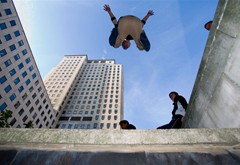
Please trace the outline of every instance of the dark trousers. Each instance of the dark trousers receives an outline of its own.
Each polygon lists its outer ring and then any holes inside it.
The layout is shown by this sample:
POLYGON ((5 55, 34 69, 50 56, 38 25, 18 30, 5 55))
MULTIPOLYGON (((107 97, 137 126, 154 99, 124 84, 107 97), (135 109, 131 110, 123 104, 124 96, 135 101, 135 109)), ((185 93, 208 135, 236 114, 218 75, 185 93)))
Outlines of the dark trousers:
POLYGON ((181 128, 182 124, 181 119, 183 116, 179 116, 174 118, 167 124, 159 127, 156 129, 177 129, 181 128))

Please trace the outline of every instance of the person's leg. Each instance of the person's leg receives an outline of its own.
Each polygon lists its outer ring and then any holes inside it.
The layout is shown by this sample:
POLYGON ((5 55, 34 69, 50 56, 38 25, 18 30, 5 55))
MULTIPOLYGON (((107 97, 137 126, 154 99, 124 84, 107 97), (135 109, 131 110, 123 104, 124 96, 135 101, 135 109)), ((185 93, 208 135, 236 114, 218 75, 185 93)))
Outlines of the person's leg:
POLYGON ((161 126, 156 129, 168 129, 172 128, 168 125, 170 124, 166 124, 166 125, 161 126))
POLYGON ((174 123, 173 122, 172 128, 178 129, 181 128, 182 125, 181 118, 177 118, 174 123))
POLYGON ((141 34, 140 35, 140 40, 143 46, 145 51, 149 51, 150 49, 150 43, 148 39, 144 30, 143 30, 141 34))
POLYGON ((172 129, 176 121, 177 120, 173 119, 167 124, 159 127, 156 129, 172 129))
POLYGON ((109 44, 114 47, 116 40, 118 36, 118 28, 116 27, 114 27, 111 32, 111 34, 109 38, 109 44))

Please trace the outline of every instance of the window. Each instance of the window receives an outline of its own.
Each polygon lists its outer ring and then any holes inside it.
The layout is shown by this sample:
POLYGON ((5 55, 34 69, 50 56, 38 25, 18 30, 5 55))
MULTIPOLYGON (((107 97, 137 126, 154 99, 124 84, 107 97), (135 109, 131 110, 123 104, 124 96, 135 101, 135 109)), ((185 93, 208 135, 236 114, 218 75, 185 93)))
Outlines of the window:
POLYGON ((35 92, 32 96, 33 100, 37 95, 35 92))
POLYGON ((80 128, 83 129, 85 128, 85 125, 83 124, 82 123, 80 128))
POLYGON ((4 76, 2 76, 0 79, 0 83, 2 84, 8 79, 4 76))
POLYGON ((8 98, 12 101, 17 97, 15 96, 17 95, 13 94, 8 98))
POLYGON ((32 87, 30 87, 29 90, 31 92, 35 89, 32 87))
POLYGON ((15 20, 11 20, 10 23, 11 26, 15 26, 16 24, 15 20))
POLYGON ((34 68, 33 66, 30 66, 29 69, 30 73, 34 68))
POLYGON ((19 31, 15 31, 14 33, 15 37, 17 37, 21 34, 20 33, 19 31))
POLYGON ((26 85, 29 85, 31 81, 30 80, 29 78, 27 81, 26 79, 26 85))
POLYGON ((19 47, 24 45, 23 39, 22 41, 21 39, 18 43, 19 47))
POLYGON ((60 117, 59 120, 62 121, 68 121, 69 119, 69 117, 60 117))
POLYGON ((36 76, 36 73, 35 72, 32 76, 33 80, 36 76))
POLYGON ((17 47, 13 44, 14 45, 10 45, 9 47, 11 51, 14 51, 16 48, 17 47))
POLYGON ((0 110, 5 110, 7 106, 8 105, 4 102, 1 106, 0 104, 0 110))
POLYGON ((10 75, 12 76, 16 73, 15 69, 13 69, 9 71, 10 75))
POLYGON ((5 49, 1 50, 0 53, 1 57, 5 56, 7 53, 5 49))
POLYGON ((98 114, 96 117, 95 115, 95 120, 98 120, 99 118, 98 114))
POLYGON ((36 115, 38 114, 34 113, 33 118, 34 119, 38 116, 36 115))
POLYGON ((20 102, 19 101, 13 106, 17 109, 20 105, 20 102))
POLYGON ((7 3, 7 0, 1 0, 0 2, 3 3, 7 3))
POLYGON ((17 85, 20 81, 21 80, 17 77, 14 81, 15 85, 17 85))
POLYGON ((90 124, 88 124, 87 127, 87 129, 90 129, 90 124))
POLYGON ((22 76, 23 78, 27 76, 27 72, 25 70, 22 74, 22 76))
POLYGON ((22 52, 23 55, 26 55, 27 54, 27 50, 25 48, 22 52))
POLYGON ((1 23, 0 25, 0 29, 3 30, 7 28, 7 27, 5 23, 1 23))
POLYGON ((81 119, 81 117, 71 117, 71 121, 80 121, 81 119))
POLYGON ((13 119, 10 123, 11 126, 13 126, 16 122, 17 121, 14 117, 13 119))
POLYGON ((18 89, 19 93, 21 93, 24 89, 23 85, 22 87, 21 85, 18 89))
POLYGON ((27 120, 28 116, 26 114, 22 120, 24 122, 27 120))
POLYGON ((5 9, 6 16, 7 15, 11 15, 12 13, 10 9, 5 9))
POLYGON ((74 127, 74 129, 78 129, 78 124, 75 124, 74 127))
POLYGON ((81 121, 92 121, 92 117, 83 117, 83 120, 81 121))
POLYGON ((39 83, 38 79, 35 83, 36 87, 39 83))
POLYGON ((4 36, 7 42, 8 41, 12 39, 12 38, 10 34, 8 34, 4 36))
POLYGON ((25 59, 25 61, 27 64, 31 61, 30 58, 26 58, 28 59, 25 59))
POLYGON ((5 66, 7 67, 12 64, 11 60, 9 58, 8 60, 4 62, 5 66))
POLYGON ((69 124, 68 127, 68 129, 71 129, 72 128, 72 124, 69 124))
POLYGON ((26 104, 27 108, 31 103, 31 101, 29 99, 26 104))
POLYGON ((66 124, 62 124, 61 129, 65 129, 66 128, 66 124))
POLYGON ((24 113, 24 110, 22 108, 18 113, 20 116, 24 113))
POLYGON ((14 55, 15 62, 16 61, 19 59, 20 59, 20 58, 19 54, 18 54, 14 55))
POLYGON ((25 93, 22 97, 23 101, 24 100, 26 99, 28 95, 25 93))
POLYGON ((107 123, 107 127, 109 130, 110 126, 110 123, 107 123))
POLYGON ((22 69, 24 67, 23 63, 20 63, 18 66, 19 69, 22 69))
POLYGON ((5 89, 4 89, 7 94, 12 88, 9 84, 6 88, 5 86, 5 89))

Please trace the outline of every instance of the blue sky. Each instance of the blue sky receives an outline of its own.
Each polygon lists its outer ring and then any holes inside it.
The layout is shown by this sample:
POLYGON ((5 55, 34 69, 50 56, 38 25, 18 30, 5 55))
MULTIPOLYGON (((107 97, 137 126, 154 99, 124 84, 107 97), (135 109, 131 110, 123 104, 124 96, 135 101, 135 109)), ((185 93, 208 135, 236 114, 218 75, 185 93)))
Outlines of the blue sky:
POLYGON ((35 59, 43 79, 47 73, 61 61, 64 55, 69 55, 86 54, 90 60, 99 59, 115 59, 117 64, 122 64, 124 68, 124 118, 134 125, 139 129, 154 129, 161 125, 168 123, 171 119, 172 103, 168 96, 170 91, 175 91, 184 96, 188 102, 189 100, 207 40, 209 32, 203 28, 204 24, 208 21, 213 20, 218 1, 216 0, 113 0, 14 0, 15 4, 35 59), (113 25, 110 20, 108 13, 103 10, 104 4, 109 4, 116 18, 125 15, 134 15, 143 18, 149 10, 153 10, 155 15, 149 18, 144 29, 151 43, 151 49, 149 52, 139 51, 133 41, 128 51, 121 48, 116 49, 110 46, 108 42, 108 38, 113 25))

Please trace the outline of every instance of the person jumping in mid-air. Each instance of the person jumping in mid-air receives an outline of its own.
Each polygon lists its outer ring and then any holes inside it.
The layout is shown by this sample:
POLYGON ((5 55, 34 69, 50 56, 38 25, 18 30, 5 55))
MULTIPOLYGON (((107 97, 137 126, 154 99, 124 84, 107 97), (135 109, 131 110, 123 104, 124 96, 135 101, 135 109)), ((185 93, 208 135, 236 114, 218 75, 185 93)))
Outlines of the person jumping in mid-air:
POLYGON ((111 11, 111 9, 108 5, 104 5, 104 10, 107 11, 115 27, 112 30, 109 40, 110 45, 116 48, 120 47, 121 44, 123 48, 124 49, 128 49, 130 46, 130 40, 134 40, 139 50, 143 50, 148 51, 150 50, 150 43, 146 35, 146 34, 142 28, 145 24, 147 20, 150 16, 154 15, 154 12, 151 10, 149 10, 146 16, 141 20, 138 18, 134 16, 129 15, 127 16, 122 16, 118 21, 111 11))

